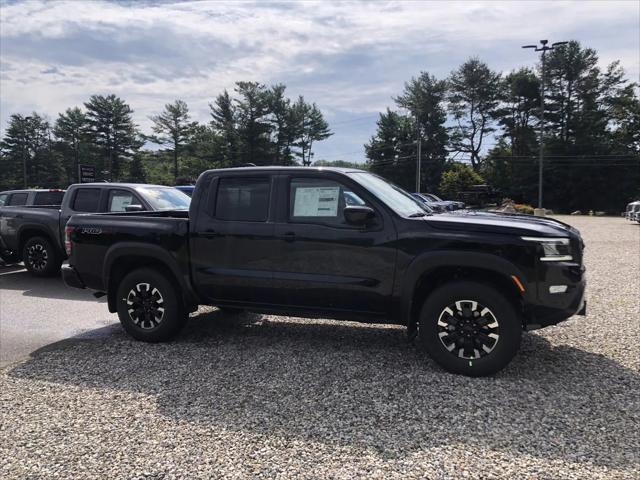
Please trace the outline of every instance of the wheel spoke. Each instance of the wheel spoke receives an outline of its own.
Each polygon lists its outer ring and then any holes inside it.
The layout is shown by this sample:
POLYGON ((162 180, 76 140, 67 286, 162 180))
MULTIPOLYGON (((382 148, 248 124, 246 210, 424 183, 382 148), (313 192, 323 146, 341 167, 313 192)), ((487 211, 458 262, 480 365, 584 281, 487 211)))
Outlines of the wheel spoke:
POLYGON ((457 300, 443 309, 437 320, 438 338, 447 351, 460 358, 472 360, 477 360, 491 353, 499 341, 499 322, 491 310, 475 300, 457 300))

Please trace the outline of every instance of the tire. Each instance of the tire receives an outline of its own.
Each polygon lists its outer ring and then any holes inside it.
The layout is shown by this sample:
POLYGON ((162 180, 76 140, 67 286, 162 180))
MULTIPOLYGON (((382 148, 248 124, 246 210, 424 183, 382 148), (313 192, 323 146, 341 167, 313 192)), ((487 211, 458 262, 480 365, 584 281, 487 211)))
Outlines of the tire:
POLYGON ((175 338, 186 322, 186 314, 182 301, 171 282, 164 273, 152 268, 144 267, 135 270, 126 275, 119 285, 116 299, 118 317, 125 331, 134 338, 141 341, 152 343, 168 341, 175 338))
POLYGON ((450 372, 475 377, 495 374, 504 368, 512 359, 519 349, 522 332, 522 324, 521 319, 511 302, 494 288, 470 281, 459 281, 441 286, 427 298, 420 313, 418 333, 421 345, 438 364, 450 372))
POLYGON ((24 245, 22 256, 26 269, 33 275, 39 277, 44 277, 53 276, 59 274, 62 261, 61 255, 50 241, 44 237, 37 236, 29 239, 24 245))

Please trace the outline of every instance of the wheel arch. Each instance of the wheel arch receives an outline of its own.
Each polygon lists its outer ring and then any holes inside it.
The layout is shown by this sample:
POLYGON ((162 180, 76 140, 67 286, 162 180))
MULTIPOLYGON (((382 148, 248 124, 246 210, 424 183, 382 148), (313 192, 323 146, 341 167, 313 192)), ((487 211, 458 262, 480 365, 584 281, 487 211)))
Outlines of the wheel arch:
POLYGON ((21 227, 18 232, 17 236, 18 242, 18 253, 22 259, 22 252, 26 243, 33 237, 43 237, 47 240, 56 248, 56 243, 50 232, 49 232, 44 228, 40 226, 36 225, 29 225, 29 224, 21 227))
POLYGON ((165 250, 158 246, 133 242, 120 242, 108 250, 105 256, 102 276, 107 294, 108 305, 109 311, 113 313, 117 311, 116 302, 116 295, 119 282, 130 272, 136 269, 144 267, 154 268, 164 274, 180 288, 179 296, 182 300, 185 307, 190 310, 198 304, 187 274, 180 270, 177 260, 165 250))
POLYGON ((523 305, 534 292, 525 291, 521 292, 511 276, 516 276, 521 283, 525 278, 521 271, 509 261, 491 254, 482 254, 467 252, 436 252, 423 255, 415 259, 408 268, 405 275, 401 295, 401 315, 402 323, 413 329, 419 315, 419 311, 424 301, 433 290, 446 283, 457 280, 471 280, 494 286, 512 302, 519 312, 523 312, 523 305))

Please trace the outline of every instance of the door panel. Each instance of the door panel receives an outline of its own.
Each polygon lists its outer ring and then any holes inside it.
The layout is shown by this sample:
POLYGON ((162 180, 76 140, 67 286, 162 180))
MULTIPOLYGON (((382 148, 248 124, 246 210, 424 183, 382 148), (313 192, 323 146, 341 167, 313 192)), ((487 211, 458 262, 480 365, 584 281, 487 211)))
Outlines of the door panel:
POLYGON ((388 310, 394 277, 396 252, 393 243, 396 236, 391 218, 368 200, 368 195, 353 184, 347 184, 340 180, 332 180, 324 176, 282 177, 282 185, 290 200, 284 204, 286 210, 276 225, 275 235, 280 239, 278 253, 275 259, 274 281, 281 302, 288 305, 316 310, 338 311, 345 310, 383 314, 388 310), (362 204, 376 209, 376 220, 368 226, 356 227, 346 224, 342 211, 346 205, 362 204))
POLYGON ((271 175, 261 175, 253 177, 226 177, 214 179, 210 188, 210 201, 201 205, 206 212, 199 213, 196 230, 192 233, 191 254, 195 282, 201 295, 211 303, 236 302, 267 305, 273 303, 273 285, 272 281, 273 259, 271 253, 275 247, 274 224, 270 217, 273 187, 271 175))

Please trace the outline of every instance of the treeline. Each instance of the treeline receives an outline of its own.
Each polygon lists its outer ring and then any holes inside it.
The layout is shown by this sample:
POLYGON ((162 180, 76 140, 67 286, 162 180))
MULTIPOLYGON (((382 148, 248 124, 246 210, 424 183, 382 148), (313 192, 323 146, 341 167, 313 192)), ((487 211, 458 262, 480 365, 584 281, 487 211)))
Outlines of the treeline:
POLYGON ((78 165, 92 165, 96 167, 98 180, 167 183, 194 181, 203 170, 252 163, 259 165, 307 165, 312 162, 314 144, 327 138, 332 134, 318 107, 305 101, 301 96, 294 100, 286 98, 284 85, 267 86, 256 82, 238 82, 233 92, 224 91, 210 104, 211 120, 207 123, 192 122, 187 104, 182 99, 166 105, 160 114, 150 117, 153 126, 147 135, 133 121, 133 110, 124 100, 114 95, 94 95, 81 107, 73 107, 58 115, 53 124, 36 112, 29 115, 14 114, 10 116, 6 132, 0 144, 0 190, 23 187, 25 180, 28 187, 61 187, 78 181, 78 165), (159 149, 141 149, 150 143, 158 145, 159 149))
MULTIPOLYGON (((534 70, 524 68, 502 75, 477 58, 471 58, 443 80, 425 72, 407 82, 401 95, 394 99, 398 111, 388 110, 380 115, 375 134, 365 146, 369 168, 412 191, 416 190, 416 162, 419 137, 422 147, 422 171, 419 190, 441 192, 451 195, 470 182, 486 182, 501 190, 503 195, 522 203, 537 204, 540 109, 541 65, 534 70)), ((598 66, 598 53, 573 41, 547 53, 545 72, 545 121, 544 206, 562 211, 594 209, 616 212, 627 202, 640 194, 640 103, 637 93, 638 84, 629 83, 618 61, 601 70, 598 66)))

